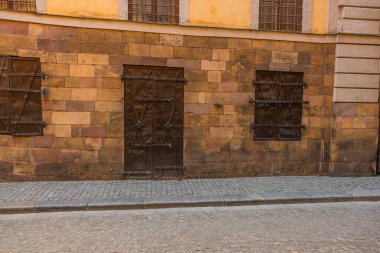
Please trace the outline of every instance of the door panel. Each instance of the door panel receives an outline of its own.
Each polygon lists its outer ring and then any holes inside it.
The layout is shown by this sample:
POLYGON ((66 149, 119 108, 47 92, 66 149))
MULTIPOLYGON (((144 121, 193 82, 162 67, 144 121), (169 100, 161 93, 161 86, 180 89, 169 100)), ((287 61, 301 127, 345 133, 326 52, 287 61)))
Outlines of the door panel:
POLYGON ((183 69, 173 68, 138 66, 125 66, 124 74, 125 84, 125 175, 140 175, 160 177, 163 176, 167 177, 180 176, 183 172, 183 87, 184 83, 183 74, 183 69))

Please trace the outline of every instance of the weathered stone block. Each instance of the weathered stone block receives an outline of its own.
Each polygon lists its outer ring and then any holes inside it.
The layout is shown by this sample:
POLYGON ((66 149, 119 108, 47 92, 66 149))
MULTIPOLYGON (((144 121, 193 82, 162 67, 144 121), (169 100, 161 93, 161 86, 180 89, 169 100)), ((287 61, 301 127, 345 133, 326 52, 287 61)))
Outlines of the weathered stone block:
POLYGON ((90 124, 90 113, 88 112, 52 112, 52 123, 54 124, 63 125, 82 124, 90 124))
POLYGON ((224 61, 214 61, 202 60, 201 63, 201 69, 204 70, 216 70, 214 71, 226 70, 226 62, 224 61))
POLYGON ((185 114, 196 114, 205 115, 209 113, 210 107, 208 104, 185 104, 185 114))
POLYGON ((221 61, 229 61, 230 59, 230 50, 226 49, 213 49, 212 54, 212 60, 221 61))
POLYGON ((163 34, 162 34, 160 34, 160 44, 166 46, 177 46, 179 47, 184 45, 184 36, 182 35, 163 34))
POLYGON ((53 136, 58 137, 71 137, 71 126, 69 125, 57 125, 53 126, 55 127, 55 135, 53 136))
POLYGON ((109 60, 108 55, 104 54, 78 54, 78 64, 88 64, 92 65, 94 64, 105 65, 109 64, 109 60))
POLYGON ((56 163, 60 161, 61 155, 61 150, 51 149, 43 148, 45 149, 36 148, 32 150, 31 155, 31 160, 34 162, 47 162, 56 163))
POLYGON ((92 65, 70 65, 70 76, 77 77, 94 77, 95 73, 94 68, 92 65))
POLYGON ((233 137, 233 128, 227 127, 210 127, 210 138, 219 138, 232 139, 233 137))
POLYGON ((220 83, 221 81, 221 71, 208 71, 208 82, 215 82, 220 83))
POLYGON ((98 96, 98 89, 94 88, 72 88, 71 91, 71 100, 80 101, 96 101, 98 96))
POLYGON ((100 112, 122 112, 123 110, 123 103, 121 102, 102 101, 101 101, 96 101, 95 104, 95 111, 100 112))
POLYGON ((13 174, 13 163, 5 161, 0 161, 0 175, 9 175, 13 174))
POLYGON ((78 64, 78 58, 77 54, 73 53, 57 53, 56 55, 57 59, 57 63, 70 64, 78 64))
POLYGON ((148 44, 140 44, 130 43, 129 46, 129 54, 132 56, 150 56, 150 45, 148 44))
POLYGON ((91 101, 67 101, 67 111, 70 112, 93 112, 95 109, 95 102, 91 101))
POLYGON ((101 150, 99 153, 99 160, 102 162, 111 162, 115 163, 122 162, 123 160, 123 151, 121 150, 101 150))
POLYGON ((154 57, 171 58, 173 58, 173 47, 169 46, 153 45, 151 47, 151 56, 154 57))
POLYGON ((285 52, 277 51, 273 51, 272 54, 272 62, 277 63, 282 63, 297 64, 298 62, 298 55, 297 53, 285 52))
POLYGON ((40 163, 38 164, 37 164, 35 173, 36 177, 40 177, 53 176, 58 178, 60 177, 64 177, 69 175, 69 172, 68 167, 63 165, 64 164, 56 163, 40 163))

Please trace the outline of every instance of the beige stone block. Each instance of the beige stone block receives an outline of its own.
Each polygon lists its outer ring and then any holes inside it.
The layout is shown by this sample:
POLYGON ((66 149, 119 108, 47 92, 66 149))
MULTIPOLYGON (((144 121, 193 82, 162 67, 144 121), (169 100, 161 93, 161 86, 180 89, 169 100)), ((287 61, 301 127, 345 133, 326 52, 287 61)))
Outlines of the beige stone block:
POLYGON ((123 91, 122 91, 119 89, 99 89, 98 92, 98 100, 103 101, 121 101, 123 98, 123 91))
POLYGON ((55 125, 55 137, 71 137, 71 125, 55 125))
POLYGON ((70 74, 69 69, 69 65, 67 64, 53 64, 43 63, 45 64, 41 64, 41 69, 43 73, 49 76, 53 76, 58 77, 62 76, 62 77, 71 75, 70 74))
POLYGON ((221 81, 221 71, 208 71, 208 82, 215 82, 220 83, 221 81))
POLYGON ((170 46, 183 46, 184 44, 184 36, 182 35, 163 34, 162 34, 160 34, 160 43, 161 45, 170 46))
POLYGON ((96 101, 95 104, 95 110, 98 112, 123 112, 123 103, 121 102, 100 101, 96 101))
POLYGON ((102 54, 78 54, 78 64, 91 64, 105 65, 109 64, 109 59, 108 55, 102 54))
POLYGON ((230 51, 227 49, 213 49, 212 54, 212 60, 221 61, 229 61, 230 57, 230 51))
POLYGON ((49 95, 48 93, 49 100, 70 100, 71 94, 70 88, 50 88, 49 91, 49 95))
POLYGON ((234 134, 233 128, 231 127, 210 127, 210 138, 215 138, 232 139, 234 134))
POLYGON ((70 65, 70 76, 79 77, 94 77, 95 73, 94 70, 94 66, 88 65, 70 65))
POLYGON ((378 89, 359 89, 339 88, 335 88, 334 91, 334 102, 378 102, 378 89))
POLYGON ((369 45, 349 44, 338 44, 337 47, 336 52, 336 56, 339 57, 343 57, 362 58, 380 58, 380 46, 369 45))
POLYGON ((169 58, 173 58, 173 47, 169 46, 153 45, 151 47, 151 56, 154 57, 169 58))
POLYGON ((290 71, 290 64, 286 63, 270 63, 269 66, 269 70, 274 71, 290 71))
POLYGON ((202 60, 201 63, 201 69, 204 70, 216 70, 214 71, 221 70, 226 70, 226 62, 224 61, 214 61, 202 60))
POLYGON ((52 112, 52 124, 65 125, 84 124, 90 124, 90 112, 52 112))
POLYGON ((334 79, 335 87, 350 88, 379 88, 380 78, 380 76, 378 75, 355 74, 354 74, 336 74, 334 79))
POLYGON ((85 138, 84 145, 85 143, 85 148, 89 150, 101 150, 102 146, 102 138, 85 138))
POLYGON ((353 20, 343 19, 342 21, 341 19, 340 27, 339 31, 343 33, 358 34, 375 35, 379 35, 379 21, 359 20, 353 20))
POLYGON ((97 93, 97 89, 95 88, 72 88, 71 91, 71 100, 80 101, 96 101, 97 99, 98 94, 97 93))
POLYGON ((204 92, 199 92, 199 103, 202 104, 206 102, 206 93, 204 92))
POLYGON ((339 0, 338 2, 338 6, 347 6, 364 7, 380 7, 380 2, 377 0, 339 0))
POLYGON ((122 73, 123 69, 122 65, 95 65, 94 70, 95 68, 95 77, 103 77, 112 78, 120 78, 120 76, 122 73))
POLYGON ((78 62, 78 58, 77 54, 73 53, 57 53, 56 55, 57 59, 57 63, 75 64, 79 63, 78 62))
POLYGON ((298 62, 298 53, 284 52, 277 51, 273 51, 272 54, 272 62, 276 63, 280 63, 297 64, 298 62))
POLYGON ((362 74, 366 73, 371 74, 378 74, 379 72, 379 60, 375 59, 364 59, 344 58, 337 58, 336 61, 336 66, 335 68, 337 73, 358 73, 362 74))
POLYGON ((365 8, 351 7, 345 7, 344 9, 343 7, 342 17, 345 19, 355 19, 374 20, 380 20, 380 9, 365 8))
POLYGON ((150 56, 150 45, 146 44, 142 44, 130 43, 129 46, 129 54, 132 56, 150 56))
POLYGON ((3 47, 14 48, 21 49, 19 48, 30 49, 37 49, 37 42, 36 38, 29 37, 17 35, 9 34, 0 34, 0 48, 3 47))

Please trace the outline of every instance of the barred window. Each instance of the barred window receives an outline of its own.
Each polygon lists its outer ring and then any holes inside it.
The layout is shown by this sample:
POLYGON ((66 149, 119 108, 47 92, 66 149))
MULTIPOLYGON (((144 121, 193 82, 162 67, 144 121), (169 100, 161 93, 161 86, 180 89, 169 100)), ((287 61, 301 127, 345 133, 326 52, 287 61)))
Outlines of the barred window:
POLYGON ((8 56, 0 55, 0 134, 6 135, 25 136, 31 136, 42 135, 43 131, 44 123, 42 119, 42 110, 41 93, 44 93, 41 89, 41 68, 39 58, 29 58, 8 56))
POLYGON ((254 134, 254 140, 300 140, 301 138, 302 121, 303 90, 306 85, 303 81, 303 73, 291 72, 261 71, 256 71, 255 90, 255 99, 250 102, 255 104, 254 122, 253 126, 254 134))
POLYGON ((35 12, 36 10, 36 0, 0 0, 0 9, 13 10, 18 11, 35 12))
POLYGON ((301 32, 302 28, 302 14, 303 0, 260 0, 259 17, 259 29, 267 30, 290 31, 294 31, 301 32))
POLYGON ((128 5, 128 19, 132 21, 136 21, 152 23, 162 23, 179 24, 179 0, 129 0, 128 5))

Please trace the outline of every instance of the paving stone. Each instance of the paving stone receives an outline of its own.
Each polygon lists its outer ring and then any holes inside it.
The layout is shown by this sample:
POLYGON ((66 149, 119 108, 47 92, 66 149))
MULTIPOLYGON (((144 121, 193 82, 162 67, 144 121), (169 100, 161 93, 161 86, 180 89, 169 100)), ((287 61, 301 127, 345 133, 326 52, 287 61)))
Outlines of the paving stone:
POLYGON ((160 201, 165 204, 182 203, 184 207, 198 201, 201 205, 209 202, 224 203, 229 205, 233 203, 238 204, 260 203, 265 200, 272 201, 288 201, 293 198, 297 201, 304 201, 309 198, 308 202, 335 201, 341 201, 345 199, 364 200, 369 197, 373 200, 379 199, 380 183, 380 177, 327 177, 309 176, 307 177, 270 177, 223 179, 204 179, 156 181, 152 180, 98 181, 72 181, 50 182, 6 182, 0 183, 0 210, 4 205, 4 209, 13 206, 22 205, 27 202, 33 206, 38 203, 41 208, 45 206, 50 208, 54 205, 64 207, 71 203, 75 209, 82 206, 83 201, 88 201, 88 209, 105 209, 107 205, 113 207, 122 206, 136 209, 136 205, 145 205, 153 203, 157 206, 160 201))
POLYGON ((189 208, 113 211, 81 212, 0 215, 0 252, 145 252, 281 252, 317 252, 322 253, 379 252, 380 244, 380 220, 378 216, 380 208, 380 202, 351 202, 349 203, 338 203, 256 206, 233 207, 189 208))

